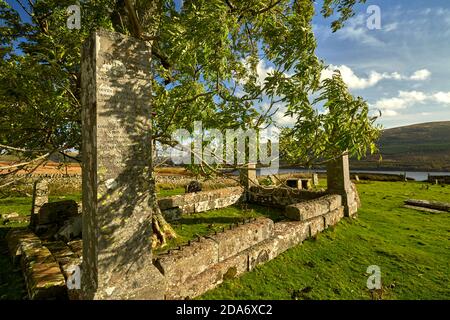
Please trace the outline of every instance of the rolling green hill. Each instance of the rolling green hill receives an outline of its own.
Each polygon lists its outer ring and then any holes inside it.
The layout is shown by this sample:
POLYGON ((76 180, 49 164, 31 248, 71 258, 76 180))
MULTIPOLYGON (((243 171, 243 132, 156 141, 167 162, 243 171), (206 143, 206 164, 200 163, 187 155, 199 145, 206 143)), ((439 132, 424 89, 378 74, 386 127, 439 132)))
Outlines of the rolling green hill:
POLYGON ((389 129, 384 130, 378 145, 383 160, 379 161, 379 156, 371 156, 367 159, 362 161, 352 161, 352 167, 356 169, 392 169, 403 170, 450 171, 450 121, 443 122, 435 122, 419 124, 389 129))

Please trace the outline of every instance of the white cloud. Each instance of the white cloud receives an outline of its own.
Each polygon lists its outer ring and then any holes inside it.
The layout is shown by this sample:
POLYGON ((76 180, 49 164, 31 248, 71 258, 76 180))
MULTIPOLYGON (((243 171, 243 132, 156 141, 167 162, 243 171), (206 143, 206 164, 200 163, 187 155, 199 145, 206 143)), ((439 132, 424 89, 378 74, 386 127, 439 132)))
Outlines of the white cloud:
POLYGON ((422 69, 417 71, 410 77, 411 80, 420 81, 426 80, 430 78, 431 74, 432 73, 428 70, 426 69, 422 69))
MULTIPOLYGON (((442 104, 446 104, 450 105, 450 92, 442 92, 427 94, 423 92, 419 91, 399 91, 398 96, 390 98, 384 98, 377 101, 371 107, 381 110, 383 115, 389 117, 398 115, 398 110, 406 109, 414 105, 419 104, 423 104, 427 102, 436 102, 442 104)), ((421 114, 425 115, 426 111, 421 114)))
POLYGON ((436 102, 447 104, 450 104, 450 92, 439 92, 435 94, 434 93, 433 97, 436 102))
POLYGON ((384 30, 382 31, 388 32, 396 30, 398 26, 398 23, 393 23, 385 25, 382 29, 384 30))
POLYGON ((258 81, 260 85, 264 84, 264 82, 266 78, 269 74, 273 73, 274 69, 273 67, 267 65, 267 64, 264 60, 260 60, 257 66, 258 81))
POLYGON ((427 97, 423 92, 417 91, 399 91, 399 98, 400 98, 408 102, 424 102, 427 98, 427 97))
POLYGON ((398 115, 398 112, 393 110, 384 110, 382 113, 383 117, 384 116, 390 117, 398 115))
POLYGON ((426 69, 419 70, 415 72, 410 76, 404 76, 397 72, 389 73, 380 73, 376 71, 370 71, 367 78, 357 76, 353 70, 349 67, 345 65, 337 66, 331 65, 322 72, 321 80, 329 78, 333 75, 334 71, 339 70, 345 83, 349 86, 350 89, 364 89, 375 86, 381 81, 386 79, 395 80, 405 80, 422 81, 427 79, 431 76, 431 72, 426 69))

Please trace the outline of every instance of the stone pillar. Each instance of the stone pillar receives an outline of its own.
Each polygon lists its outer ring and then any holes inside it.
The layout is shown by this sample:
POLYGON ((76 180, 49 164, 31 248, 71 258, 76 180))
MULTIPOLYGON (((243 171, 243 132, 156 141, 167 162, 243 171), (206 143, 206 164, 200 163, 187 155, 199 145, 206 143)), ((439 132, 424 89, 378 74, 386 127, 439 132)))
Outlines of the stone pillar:
POLYGON ((358 207, 356 199, 356 188, 353 187, 350 178, 349 162, 348 153, 338 158, 327 163, 327 175, 328 193, 337 194, 341 195, 343 201, 345 216, 350 217, 356 214, 358 207))
POLYGON ((312 183, 314 186, 318 186, 319 184, 319 177, 317 173, 313 173, 312 176, 312 183))
POLYGON ((49 191, 48 184, 48 180, 46 179, 39 179, 35 181, 34 181, 33 185, 32 198, 32 204, 30 220, 30 224, 33 228, 36 224, 37 218, 37 213, 38 215, 40 209, 44 204, 48 203, 48 195, 49 191))
POLYGON ((160 286, 161 275, 152 264, 151 237, 152 233, 152 212, 149 189, 151 157, 151 47, 145 42, 118 34, 104 31, 97 31, 84 43, 82 57, 82 128, 83 142, 82 146, 83 166, 82 178, 83 190, 83 258, 81 282, 84 299, 135 299, 144 298, 153 299, 164 293, 160 286))
POLYGON ((247 191, 251 186, 258 185, 259 185, 257 178, 256 164, 254 163, 248 163, 245 168, 240 169, 240 178, 241 184, 247 191))

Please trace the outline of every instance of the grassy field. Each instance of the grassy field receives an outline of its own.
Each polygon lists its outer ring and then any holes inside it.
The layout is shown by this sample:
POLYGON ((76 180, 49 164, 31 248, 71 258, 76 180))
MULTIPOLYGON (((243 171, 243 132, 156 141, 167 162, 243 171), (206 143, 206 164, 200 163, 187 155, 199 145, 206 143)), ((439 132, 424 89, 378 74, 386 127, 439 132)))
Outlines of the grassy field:
POLYGON ((201 299, 370 299, 374 298, 391 299, 450 299, 450 213, 429 214, 402 207, 402 200, 409 198, 450 201, 450 187, 431 186, 429 190, 423 189, 421 183, 370 182, 358 185, 363 207, 359 212, 359 220, 344 219, 335 228, 327 230, 318 236, 316 240, 308 240, 298 247, 292 248, 275 259, 238 279, 229 280, 217 288, 203 295, 201 299), (369 265, 378 265, 381 269, 383 289, 373 295, 366 287, 367 277, 366 271, 369 265))
MULTIPOLYGON (((412 182, 360 182, 358 187, 363 205, 356 220, 344 219, 335 228, 327 230, 317 237, 287 251, 272 261, 237 279, 229 280, 217 288, 203 295, 200 299, 372 299, 374 294, 366 288, 367 266, 374 265, 381 267, 383 290, 375 293, 376 298, 389 299, 450 299, 450 214, 431 214, 403 208, 403 200, 412 198, 450 202, 450 187, 432 186, 427 187, 423 184, 412 182)), ((187 217, 173 225, 179 236, 168 244, 170 248, 186 242, 198 235, 204 235, 247 217, 266 216, 276 220, 280 219, 280 212, 258 206, 232 207, 187 217)), ((11 266, 3 238, 9 228, 19 225, 0 225, 0 299, 21 299, 26 295, 20 272, 11 266)), ((21 214, 28 214, 31 200, 24 198, 0 199, 0 213, 17 212, 21 214)), ((183 189, 162 190, 162 196, 182 193, 183 189)), ((79 195, 75 194, 63 198, 79 200, 79 195)), ((51 197, 52 202, 63 197, 51 197)))

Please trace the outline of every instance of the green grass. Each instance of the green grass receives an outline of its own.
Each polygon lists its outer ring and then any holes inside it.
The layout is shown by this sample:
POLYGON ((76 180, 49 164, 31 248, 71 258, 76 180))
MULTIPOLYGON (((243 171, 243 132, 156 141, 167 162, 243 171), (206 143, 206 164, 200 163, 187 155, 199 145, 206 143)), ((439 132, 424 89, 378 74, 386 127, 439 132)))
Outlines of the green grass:
POLYGON ((383 289, 381 299, 450 299, 450 237, 450 213, 430 214, 403 208, 403 200, 410 198, 444 201, 450 201, 450 187, 431 186, 429 190, 423 189, 420 183, 371 182, 358 184, 358 187, 363 204, 357 220, 344 219, 334 228, 321 233, 316 240, 309 240, 298 246, 287 251, 276 258, 237 279, 227 280, 219 287, 203 295, 200 299, 371 299, 371 294, 366 285, 368 275, 366 271, 369 265, 378 265, 381 269, 383 289))
MULTIPOLYGON (((322 233, 314 240, 309 240, 237 279, 227 280, 219 287, 203 295, 200 299, 371 299, 371 292, 365 287, 368 276, 366 272, 368 266, 377 265, 381 268, 383 288, 381 298, 386 299, 450 299, 450 217, 449 213, 431 214, 403 208, 403 200, 412 198, 450 202, 450 186, 429 186, 428 190, 424 184, 411 182, 359 182, 358 187, 363 205, 357 220, 343 219, 337 226, 322 233)), ((206 235, 245 218, 262 216, 266 216, 276 220, 280 219, 279 211, 257 206, 242 208, 237 205, 228 208, 187 216, 173 225, 179 236, 176 240, 171 241, 166 249, 178 246, 199 235, 206 235)), ((11 266, 3 238, 9 228, 17 225, 0 225, 0 299, 20 299, 26 295, 20 271, 11 266)), ((8 213, 14 211, 25 215, 30 211, 31 200, 22 198, 0 199, 0 213, 8 213)), ((65 199, 79 199, 79 195, 67 195, 65 199)), ((160 196, 167 196, 171 190, 161 190, 160 196)), ((63 199, 60 197, 51 197, 51 201, 63 199)), ((184 193, 181 189, 170 194, 184 193)))
POLYGON ((157 196, 160 197, 165 197, 177 195, 184 194, 185 192, 184 188, 179 187, 177 188, 163 189, 159 189, 157 193, 157 196))
POLYGON ((240 222, 244 219, 263 217, 268 217, 275 221, 278 221, 284 219, 281 210, 272 208, 270 209, 265 207, 254 205, 249 205, 245 207, 238 205, 212 211, 184 216, 183 218, 171 224, 176 232, 178 237, 169 241, 165 247, 154 252, 157 253, 165 251, 187 243, 188 241, 200 236, 212 234, 216 231, 220 231, 223 228, 228 228, 231 224, 240 222))

